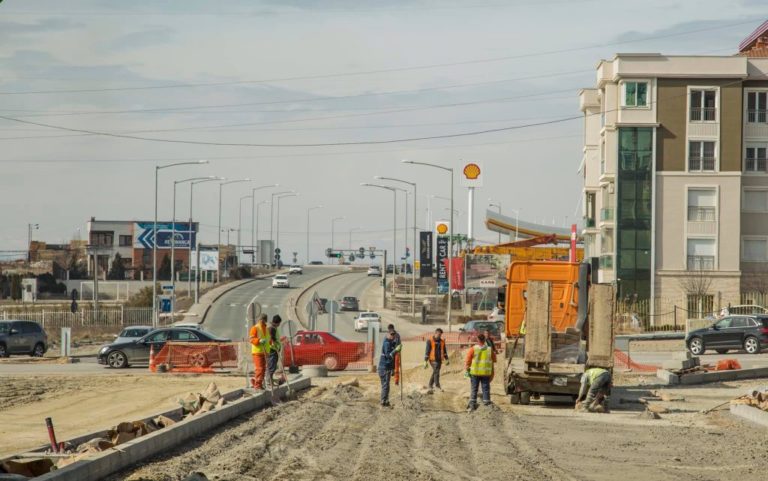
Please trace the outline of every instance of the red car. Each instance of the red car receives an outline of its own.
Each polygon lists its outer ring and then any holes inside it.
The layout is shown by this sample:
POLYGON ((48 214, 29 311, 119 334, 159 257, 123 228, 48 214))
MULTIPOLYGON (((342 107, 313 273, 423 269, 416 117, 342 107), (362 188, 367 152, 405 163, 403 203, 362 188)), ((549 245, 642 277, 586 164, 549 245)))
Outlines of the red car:
POLYGON ((295 356, 295 362, 296 366, 324 364, 328 370, 344 370, 350 363, 364 361, 369 353, 367 347, 367 343, 344 341, 336 337, 333 333, 322 331, 298 331, 293 339, 292 346, 288 346, 288 339, 283 337, 284 366, 291 366, 292 357, 295 356))

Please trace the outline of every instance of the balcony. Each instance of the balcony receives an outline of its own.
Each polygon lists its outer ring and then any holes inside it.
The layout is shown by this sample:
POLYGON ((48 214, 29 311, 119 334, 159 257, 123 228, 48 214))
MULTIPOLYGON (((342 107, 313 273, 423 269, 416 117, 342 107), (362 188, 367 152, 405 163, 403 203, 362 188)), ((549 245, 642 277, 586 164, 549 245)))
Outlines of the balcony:
POLYGON ((710 271, 715 270, 715 256, 687 256, 687 270, 692 271, 710 271))
POLYGON ((596 222, 594 218, 592 217, 584 217, 584 225, 586 229, 595 228, 596 226, 596 222))
POLYGON ((690 109, 690 122, 714 122, 717 116, 716 113, 716 108, 706 108, 694 107, 690 109))
POLYGON ((613 269, 613 255, 601 255, 599 259, 599 268, 602 269, 613 269))
POLYGON ((715 166, 716 160, 714 156, 705 156, 701 157, 697 157, 689 158, 689 172, 712 172, 715 170, 715 166))
POLYGON ((612 208, 602 208, 600 211, 600 221, 603 222, 612 222, 614 219, 614 209, 612 208))

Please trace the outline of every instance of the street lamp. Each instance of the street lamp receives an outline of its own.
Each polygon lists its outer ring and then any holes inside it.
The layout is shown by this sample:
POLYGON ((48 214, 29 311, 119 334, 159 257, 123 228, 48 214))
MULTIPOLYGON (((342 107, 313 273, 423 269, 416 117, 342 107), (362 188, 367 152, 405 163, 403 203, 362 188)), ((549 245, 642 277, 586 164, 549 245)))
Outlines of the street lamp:
MULTIPOLYGON (((280 210, 280 199, 288 197, 295 197, 299 195, 298 193, 292 192, 276 196, 277 204, 276 228, 276 232, 275 251, 279 250, 279 238, 280 230, 279 232, 280 210)), ((279 260, 275 258, 276 267, 279 267, 279 260)))
POLYGON ((223 186, 232 184, 236 183, 249 182, 252 180, 249 178, 244 178, 242 179, 238 179, 226 181, 219 184, 219 194, 218 217, 218 233, 217 254, 218 258, 220 253, 219 251, 221 244, 222 220, 222 194, 223 186))
MULTIPOLYGON (((393 226, 393 253, 397 252, 396 242, 397 244, 397 238, 396 234, 397 230, 397 188, 376 184, 366 183, 362 183, 359 185, 366 187, 372 187, 384 189, 391 191, 393 194, 393 213, 394 217, 393 226)), ((396 271, 395 266, 396 264, 393 260, 393 271, 392 294, 392 302, 395 303, 395 284, 394 280, 396 277, 396 271)), ((386 259, 385 255, 384 276, 384 280, 386 283, 386 272, 387 270, 386 259)), ((393 257, 397 257, 395 253, 393 257)))
POLYGON ((309 264, 310 260, 310 256, 309 252, 310 248, 310 211, 323 208, 322 204, 316 206, 307 208, 307 221, 306 244, 306 263, 309 264))
MULTIPOLYGON (((499 215, 501 215, 502 211, 501 201, 496 201, 492 198, 488 198, 489 203, 489 207, 496 207, 498 210, 499 215)), ((501 244, 501 232, 499 232, 498 235, 498 244, 501 244)))
POLYGON ((157 232, 158 228, 157 224, 158 210, 158 185, 159 171, 163 169, 185 165, 190 165, 207 164, 208 160, 200 160, 196 162, 181 162, 155 166, 155 182, 154 205, 153 242, 152 240, 153 258, 153 274, 152 278, 153 286, 153 312, 152 317, 153 327, 157 327, 158 323, 157 300, 157 232))
POLYGON ((29 223, 28 226, 28 257, 27 261, 31 263, 31 248, 32 234, 32 230, 38 230, 39 228, 39 224, 34 223, 36 224, 29 223))
POLYGON ((352 235, 353 231, 356 231, 361 229, 358 227, 354 227, 356 228, 350 228, 349 233, 349 249, 352 250, 352 235))
MULTIPOLYGON (((292 194, 296 192, 293 190, 286 191, 278 192, 271 194, 270 210, 270 240, 271 246, 273 250, 277 247, 273 234, 273 229, 275 217, 274 209, 275 203, 275 198, 282 195, 292 194)), ((272 263, 270 260, 270 266, 272 263)), ((274 260, 274 257, 271 258, 274 260)))
POLYGON ((454 169, 449 167, 429 163, 407 160, 402 160, 403 163, 426 166, 450 172, 451 179, 450 180, 450 207, 449 238, 448 286, 449 284, 447 318, 448 329, 450 333, 452 329, 451 317, 452 297, 451 286, 452 282, 453 250, 453 243, 454 221, 453 217, 454 201, 454 169))
POLYGON ((335 222, 340 220, 344 220, 346 218, 343 216, 339 217, 333 218, 331 220, 331 248, 333 249, 334 244, 335 240, 335 222))
MULTIPOLYGON (((189 264, 188 281, 188 291, 191 291, 192 287, 192 271, 191 267, 192 253, 192 245, 191 238, 192 240, 193 211, 193 199, 194 185, 214 181, 223 181, 227 179, 223 177, 213 177, 209 179, 198 180, 190 182, 190 192, 189 215, 190 242, 188 248, 189 264)), ((194 302, 197 303, 199 295, 198 280, 200 267, 196 261, 195 276, 195 286, 194 302)), ((199 253, 199 240, 196 236, 195 241, 195 250, 198 255, 199 253)))
POLYGON ((254 218, 258 216, 256 211, 258 207, 255 202, 256 196, 256 191, 269 188, 278 187, 280 184, 270 184, 272 185, 267 185, 256 187, 252 189, 252 205, 251 228, 251 248, 253 252, 252 257, 252 264, 254 263, 255 253, 256 252, 255 241, 257 241, 258 234, 256 231, 256 238, 254 235, 254 218))
MULTIPOLYGON (((176 220, 176 186, 181 183, 192 182, 200 180, 215 180, 219 178, 215 176, 205 176, 203 177, 195 177, 174 181, 173 186, 172 218, 171 241, 171 281, 172 285, 171 310, 172 320, 175 309, 175 299, 176 295, 175 286, 175 258, 176 228, 175 224, 176 220)), ((191 224, 188 230, 188 234, 190 237, 190 247, 191 245, 191 224)))
MULTIPOLYGON (((417 200, 418 196, 417 189, 417 183, 408 181, 402 179, 379 176, 375 176, 376 179, 402 183, 412 186, 414 195, 413 210, 413 240, 412 247, 413 245, 412 280, 412 292, 411 315, 415 315, 415 281, 416 277, 415 260, 417 241, 417 228, 416 224, 417 208, 417 200)), ((406 203, 407 201, 407 195, 406 197, 406 203)), ((406 266, 407 264, 407 258, 406 260, 406 266)))
MULTIPOLYGON (((241 235, 242 221, 242 201, 248 199, 252 199, 255 197, 252 195, 247 195, 249 196, 244 196, 240 198, 239 203, 238 226, 238 230, 237 241, 238 245, 236 249, 236 255, 239 250, 241 256, 242 254, 242 239, 241 235)), ((237 256, 238 262, 238 267, 240 264, 240 255, 237 256)))
MULTIPOLYGON (((264 204, 270 204, 270 201, 266 200, 264 201, 258 202, 255 207, 256 211, 256 221, 255 225, 256 231, 256 237, 257 243, 258 245, 259 229, 259 216, 260 206, 264 204)), ((259 249, 259 245, 254 248, 254 253, 255 253, 260 250, 259 249)))

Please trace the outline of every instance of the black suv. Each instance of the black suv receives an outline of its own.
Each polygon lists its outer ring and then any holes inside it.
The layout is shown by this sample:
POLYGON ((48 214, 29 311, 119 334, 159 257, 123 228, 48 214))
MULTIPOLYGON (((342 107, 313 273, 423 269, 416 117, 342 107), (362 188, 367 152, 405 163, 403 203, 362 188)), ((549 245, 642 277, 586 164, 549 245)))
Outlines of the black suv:
POLYGON ((38 357, 42 357, 47 350, 47 335, 40 325, 32 321, 18 320, 9 320, 7 321, 0 321, 0 357, 7 357, 13 354, 30 355, 38 357))
POLYGON ((735 315, 726 317, 715 322, 712 326, 692 331, 686 336, 686 344, 693 355, 701 355, 707 350, 713 350, 722 355, 732 349, 743 349, 750 354, 758 354, 764 347, 768 346, 768 315, 755 315, 751 316, 741 315, 735 315))

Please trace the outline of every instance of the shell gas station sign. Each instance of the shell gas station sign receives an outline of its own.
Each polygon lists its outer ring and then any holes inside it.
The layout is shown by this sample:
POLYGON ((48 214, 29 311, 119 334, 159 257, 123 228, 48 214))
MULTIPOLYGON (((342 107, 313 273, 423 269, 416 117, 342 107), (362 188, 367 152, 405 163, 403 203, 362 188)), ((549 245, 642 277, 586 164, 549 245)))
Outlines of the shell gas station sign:
POLYGON ((483 165, 479 162, 467 162, 463 167, 461 171, 461 185, 465 187, 482 187, 483 181, 483 165))
POLYGON ((449 222, 441 221, 435 223, 435 231, 438 236, 441 236, 448 235, 450 230, 449 226, 449 222))

